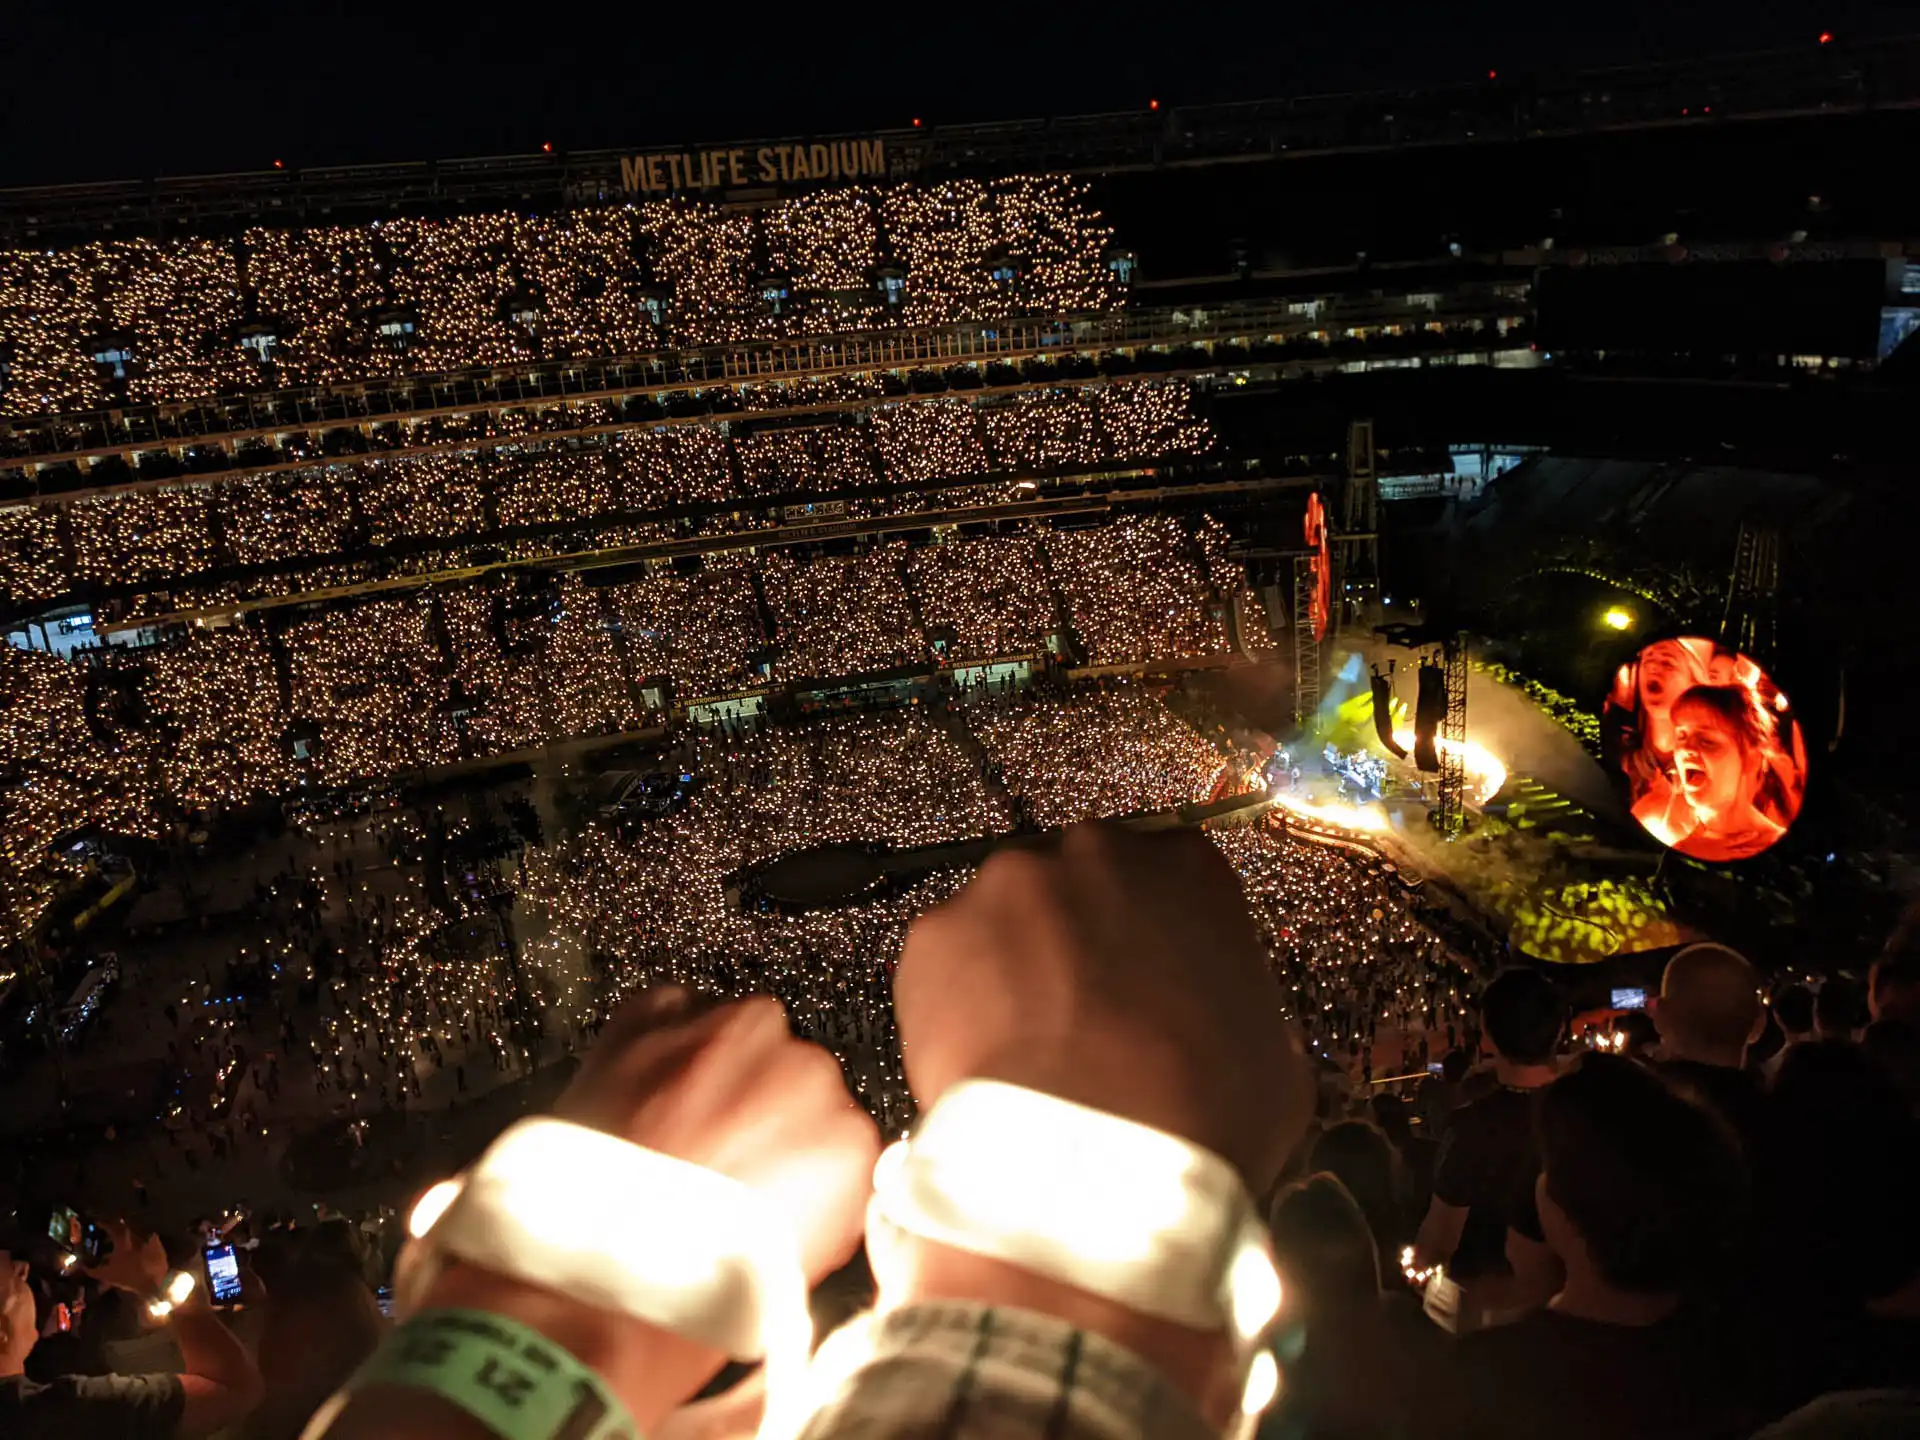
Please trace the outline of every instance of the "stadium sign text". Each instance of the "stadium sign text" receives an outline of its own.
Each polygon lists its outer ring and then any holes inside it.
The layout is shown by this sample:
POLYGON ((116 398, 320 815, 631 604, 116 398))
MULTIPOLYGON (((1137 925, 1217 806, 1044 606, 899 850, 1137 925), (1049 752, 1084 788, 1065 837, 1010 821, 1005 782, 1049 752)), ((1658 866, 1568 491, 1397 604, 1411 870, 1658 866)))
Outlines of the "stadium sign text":
POLYGON ((752 185, 886 178, 887 168, 884 141, 877 138, 740 148, 658 153, 621 157, 622 186, 627 192, 660 194, 752 185))

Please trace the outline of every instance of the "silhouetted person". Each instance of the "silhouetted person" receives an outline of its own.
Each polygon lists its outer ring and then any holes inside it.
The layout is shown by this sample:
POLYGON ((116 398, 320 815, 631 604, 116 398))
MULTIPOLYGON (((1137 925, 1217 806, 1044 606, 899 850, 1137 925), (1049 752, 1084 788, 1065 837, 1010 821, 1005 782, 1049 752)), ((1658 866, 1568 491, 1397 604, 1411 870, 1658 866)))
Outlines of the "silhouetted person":
POLYGON ((1779 1347, 1768 1368, 1795 1404, 1823 1390, 1920 1385, 1920 1225, 1912 1206, 1913 1167, 1920 1140, 1910 1101, 1893 1076, 1861 1046, 1826 1040, 1788 1051, 1773 1092, 1771 1125, 1755 1171, 1761 1234, 1778 1238, 1763 1293, 1770 1307, 1763 1333, 1779 1347))
POLYGON ((1822 1039, 1851 1040, 1867 1021, 1865 996, 1857 982, 1845 975, 1833 975, 1823 982, 1815 998, 1815 1026, 1817 1036, 1822 1039))
POLYGON ((1765 1062, 1762 1073, 1770 1080, 1775 1076, 1786 1053, 1793 1047, 1815 1039, 1814 995, 1811 989, 1802 984, 1794 984, 1783 988, 1773 999, 1771 1007, 1772 1015, 1781 1032, 1781 1049, 1765 1062))
POLYGON ((1270 1210, 1270 1228, 1290 1315, 1275 1343, 1286 1357, 1287 1382, 1281 1400, 1262 1422, 1262 1437, 1310 1436, 1325 1440, 1409 1433, 1418 1420, 1418 1376, 1446 1338, 1420 1314, 1416 1301, 1404 1293, 1383 1295, 1381 1257, 1360 1206, 1335 1176, 1320 1172, 1281 1190, 1270 1210))
POLYGON ((1765 1117, 1765 1097, 1757 1077, 1746 1067, 1746 1050, 1765 1028, 1766 1015, 1758 992, 1758 978, 1750 963, 1736 951, 1718 944, 1704 943, 1684 947, 1666 965, 1660 995, 1649 1003, 1649 1012, 1660 1033, 1665 1057, 1661 1068, 1669 1079, 1696 1090, 1725 1117, 1748 1150, 1757 1142, 1765 1117))
POLYGON ((1547 1308, 1515 1323, 1464 1337, 1434 1374, 1433 1423, 1439 1434, 1486 1440, 1580 1440, 1623 1437, 1745 1437, 1767 1416, 1732 1345, 1688 1298, 1693 1287, 1716 1270, 1729 1219, 1744 1212, 1747 1186, 1737 1146, 1721 1117, 1637 1062, 1594 1054, 1543 1092, 1537 1113, 1542 1171, 1535 1195, 1542 1228, 1566 1275, 1547 1308))
POLYGON ((1337 1178, 1362 1210, 1380 1254, 1395 1257, 1412 1236, 1405 1201, 1406 1188, 1399 1158, 1383 1130, 1362 1120, 1347 1120, 1326 1128, 1314 1142, 1308 1165, 1309 1172, 1324 1172, 1337 1178))
POLYGON ((1535 1096, 1556 1077, 1554 1058, 1563 1027, 1563 1006, 1551 983, 1534 970, 1509 968, 1490 981, 1480 1000, 1484 1033, 1495 1054, 1496 1089, 1456 1109, 1438 1157, 1432 1199, 1414 1245, 1422 1265, 1444 1264, 1455 1279, 1465 1282, 1526 1272, 1530 1284, 1540 1264, 1549 1263, 1533 1206, 1533 1188, 1539 1165, 1532 1118, 1535 1096))

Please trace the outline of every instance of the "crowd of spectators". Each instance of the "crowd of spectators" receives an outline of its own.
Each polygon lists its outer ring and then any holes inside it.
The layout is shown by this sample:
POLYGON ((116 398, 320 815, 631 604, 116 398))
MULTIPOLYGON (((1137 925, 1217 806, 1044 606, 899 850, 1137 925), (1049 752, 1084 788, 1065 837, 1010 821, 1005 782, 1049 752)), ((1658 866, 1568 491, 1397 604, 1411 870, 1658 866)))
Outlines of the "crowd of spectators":
POLYGON ((1048 633, 1059 623, 1041 560, 1038 539, 1016 535, 973 540, 956 540, 915 548, 908 559, 910 582, 930 637, 948 626, 953 630, 952 651, 961 656, 1035 653, 1044 647, 1048 633))
POLYGON ((72 550, 65 535, 70 511, 52 507, 18 506, 0 508, 0 572, 5 578, 0 587, 16 603, 62 595, 74 587, 74 566, 67 561, 72 550))
POLYGON ((903 571, 909 547, 899 541, 887 542, 857 556, 798 559, 782 554, 768 556, 761 570, 781 653, 773 671, 776 679, 823 677, 889 669, 925 661, 926 647, 910 606, 903 571))
POLYGON ((421 456, 398 460, 374 460, 343 479, 369 545, 384 546, 403 538, 419 535, 453 537, 487 528, 486 486, 481 468, 470 458, 446 456, 421 456))
POLYGON ((74 575, 78 580, 95 584, 169 579, 206 569, 211 557, 212 541, 209 496, 193 489, 158 489, 117 497, 98 497, 77 502, 70 513, 74 575))
POLYGON ((1088 397, 1074 391, 1028 393, 987 412, 986 421, 989 448, 1001 465, 1018 469, 1050 470, 1088 464, 1099 458, 1103 450, 1094 406, 1088 397))
MULTIPOLYGON (((853 1094, 891 1134, 913 1118, 892 1011, 890 973, 911 919, 958 890, 966 876, 946 873, 854 905, 791 915, 739 907, 726 889, 742 867, 801 846, 836 840, 914 846, 1207 797, 1227 759, 1145 686, 1111 686, 1004 701, 969 695, 942 709, 825 717, 786 726, 688 737, 683 761, 698 780, 687 803, 634 824, 591 823, 439 891, 409 862, 385 867, 376 886, 356 881, 339 826, 317 832, 312 857, 291 862, 259 889, 253 912, 262 955, 241 960, 273 975, 249 1004, 272 1017, 276 1043, 264 1054, 248 1037, 245 1008, 173 1025, 169 1062, 230 1076, 231 1109, 218 1116, 195 1103, 145 1172, 158 1192, 225 1161, 244 1136, 280 1134, 286 1115, 332 1111, 351 1119, 350 1133, 381 1114, 406 1118, 457 1082, 454 1104, 588 1043, 624 996, 669 981, 716 994, 771 993, 781 998, 796 1029, 838 1056, 853 1094), (509 896, 519 956, 500 943, 498 896, 509 896), (1039 736, 1059 741, 1049 766, 1039 736)), ((381 1332, 362 1303, 385 1271, 371 1256, 356 1285, 335 1274, 320 1288, 277 1262, 284 1235, 247 1257, 249 1315, 228 1318, 265 1380, 236 1371, 234 1406, 262 1405, 248 1433, 290 1435, 381 1332)), ((1316 894, 1325 918, 1312 932, 1267 935, 1276 965, 1308 966, 1349 946, 1333 910, 1344 902, 1354 922, 1372 905, 1405 914, 1404 899, 1367 876, 1342 882, 1343 856, 1292 840, 1279 830, 1249 829, 1218 836, 1258 905, 1279 907, 1293 890, 1316 894)), ((162 1378, 114 1378, 110 1372, 173 1363, 190 1377, 204 1361, 185 1335, 181 1361, 141 1361, 133 1350, 76 1360, 103 1333, 114 1304, 95 1292, 80 1344, 49 1343, 28 1368, 30 1388, 85 1363, 105 1378, 60 1391, 84 1412, 177 1419, 179 1389, 162 1378)), ((482 596, 446 595, 402 622, 421 654, 452 648, 478 673, 494 647, 482 596)), ((389 858, 419 857, 425 811, 398 809, 356 822, 389 858)), ((396 657, 349 650, 309 685, 385 683, 396 657)), ((275 662, 256 638, 234 661, 270 672, 275 662)), ((239 1240, 272 1226, 265 1217, 223 1224, 239 1240)), ((189 1400, 186 1415, 236 1416, 189 1400)), ((1294 1003, 1300 1021, 1320 1033, 1311 1005, 1294 1003)), ((389 1242, 389 1230, 371 1223, 366 1239, 389 1242)))
MULTIPOLYGON (((1576 1044, 1561 993, 1536 970, 1478 976, 1425 916, 1417 888, 1381 857, 1264 822, 1213 829, 1318 1078, 1313 1125, 1266 1201, 1288 1307, 1274 1435, 1745 1437, 1815 1395, 1920 1387, 1920 1238, 1906 1201, 1920 1087, 1920 966, 1905 935, 1866 982, 1780 988, 1769 1015, 1751 965, 1713 943, 1675 955, 1644 1018, 1576 1044), (1427 1072, 1411 1103, 1390 1087, 1427 1072)), ((372 887, 323 842, 256 886, 254 918, 275 1043, 262 1055, 241 1014, 170 1022, 169 1081, 209 1071, 231 1111, 189 1100, 188 1168, 266 1136, 287 1090, 349 1122, 406 1114, 445 1070, 462 1097, 588 1044, 624 998, 670 982, 710 995, 769 994, 841 1063, 850 1091, 891 1138, 914 1118, 890 983, 910 924, 966 882, 953 870, 843 906, 787 914, 737 903, 742 869, 811 844, 912 847, 1172 806, 1234 789, 1238 756, 1188 723, 1160 689, 1124 680, 706 732, 678 740, 682 801, 616 824, 592 819, 463 867, 419 858, 462 838, 459 823, 404 807, 366 824, 389 872, 372 887)), ((1257 610, 1220 524, 1157 517, 821 555, 770 551, 591 582, 576 575, 447 586, 69 658, 0 648, 0 939, 23 938, 89 831, 175 844, 207 810, 316 783, 325 790, 647 725, 646 682, 665 675, 683 698, 764 684, 1038 651, 1058 631, 1094 666, 1218 656, 1257 610)), ((1 413, 33 413, 479 365, 1119 304, 1105 227, 1072 180, 1030 177, 818 195, 745 212, 669 202, 540 218, 503 214, 0 254, 1 413)), ((259 572, 222 593, 359 579, 357 551, 415 540, 415 564, 455 564, 460 538, 609 520, 601 544, 662 539, 643 511, 1203 452, 1214 442, 1177 385, 1032 392, 987 408, 952 400, 878 403, 858 420, 767 429, 773 420, 625 431, 608 441, 417 458, 0 510, 0 590, 17 603, 89 585, 168 585, 229 566, 259 572)), ((289 1440, 383 1333, 372 1290, 392 1260, 392 1226, 277 1225, 265 1217, 197 1224, 184 1246, 221 1231, 252 1246, 244 1314, 224 1320, 187 1305, 167 1325, 178 1355, 140 1366, 138 1305, 167 1271, 162 1246, 122 1228, 94 1280, 79 1281, 9 1232, 0 1273, 0 1429, 11 1435, 228 1433, 289 1440)), ((821 401, 880 398, 860 381, 817 381, 821 401)), ((1830 1400, 1829 1434, 1877 1403, 1830 1400)), ((543 555, 540 536, 509 534, 509 555, 543 555)))
POLYGON ((1198 539, 1169 517, 1155 516, 1089 529, 1049 534, 1045 547, 1052 575, 1071 614, 1090 664, 1149 662, 1224 651, 1229 646, 1224 594, 1213 589, 1214 559, 1205 546, 1221 544, 1218 532, 1207 530, 1198 539))
POLYGON ((0 770, 18 780, 3 796, 9 926, 31 922, 47 889, 32 881, 60 837, 83 830, 156 840, 188 827, 194 813, 310 784, 334 788, 656 723, 663 716, 643 698, 648 683, 665 676, 680 701, 788 681, 1039 652, 1063 628, 1079 633, 1099 662, 1205 657, 1225 648, 1222 608, 1248 588, 1224 561, 1224 528, 1155 518, 1117 520, 1108 530, 1028 533, 943 541, 916 549, 894 540, 854 555, 715 557, 692 574, 665 567, 599 584, 574 575, 536 584, 456 583, 317 609, 257 616, 224 629, 172 628, 154 646, 94 648, 70 658, 0 646, 0 770))
POLYGON ((885 407, 873 417, 876 445, 886 474, 902 483, 921 483, 949 477, 984 474, 990 467, 977 411, 965 402, 949 400, 885 407))
POLYGON ((1221 830, 1214 837, 1238 872, 1294 1013, 1319 1054, 1366 1084, 1379 1077, 1416 1073, 1465 1040, 1475 987, 1471 973, 1425 918, 1392 862, 1305 840, 1276 845, 1265 832, 1221 830))
MULTIPOLYGON (((1282 1433, 1742 1437, 1819 1393, 1914 1384, 1920 1255, 1903 1208, 1903 1167, 1913 1149, 1919 979, 1898 947, 1864 984, 1781 987, 1769 1016, 1753 968, 1724 946, 1694 945, 1674 958, 1646 1015, 1574 1042, 1557 986, 1532 969, 1477 975, 1425 920, 1419 890, 1383 859, 1263 823, 1213 829, 1318 1075, 1317 1116, 1270 1202, 1293 1329, 1279 1337, 1288 1379, 1273 1422, 1282 1433)), ((742 907, 729 892, 744 866, 824 841, 912 847, 1203 799, 1230 785, 1236 756, 1185 722, 1162 689, 1110 683, 686 736, 678 753, 695 782, 685 803, 623 824, 585 823, 441 892, 405 864, 372 893, 335 859, 276 876, 258 910, 276 966, 281 1058, 244 1088, 244 1110, 221 1134, 265 1123, 288 1085, 359 1117, 420 1106, 423 1082, 453 1071, 462 1098, 589 1043, 624 996, 671 981, 708 994, 776 994, 797 1030, 836 1054, 855 1098, 893 1135, 914 1117, 893 1014, 891 974, 909 924, 965 882, 955 871, 849 905, 794 914, 742 907), (500 942, 509 911, 519 950, 500 942)), ((507 692, 531 669, 481 592, 469 590, 392 619, 425 674, 449 651, 507 692)), ((391 685, 408 658, 345 649, 303 680, 307 643, 286 637, 297 687, 391 685)), ((284 1367, 264 1390, 298 1422, 331 1384, 258 1339, 259 1368, 284 1367)), ((161 1406, 166 1384, 70 1386, 76 1404, 161 1406)), ((417 853, 418 821, 398 810, 376 824, 388 854, 417 853)), ((76 735, 90 726, 87 698, 34 693, 76 735)), ((243 1034, 213 1036, 218 1071, 249 1069, 243 1034)), ((37 1384, 65 1371, 76 1351, 52 1344, 29 1371, 37 1384)), ((232 665, 272 673, 270 646, 248 636, 232 665)), ((563 595, 566 610, 619 612, 581 589, 563 595)), ((240 728, 234 743, 273 753, 265 730, 240 728)), ((279 1287, 266 1280, 263 1322, 276 1325, 279 1287)), ((588 649, 574 660, 583 679, 607 664, 588 649)), ((207 734, 220 727, 217 697, 204 696, 207 734)), ((685 579, 744 581, 745 569, 685 579)))
MULTIPOLYGON (((1478 987, 1420 926, 1410 890, 1384 867, 1265 826, 1217 830, 1296 1018, 1319 1054, 1314 1114, 1265 1200, 1285 1305, 1272 1342, 1286 1379, 1262 1433, 1331 1435, 1773 1437, 1901 1433, 1912 1420, 1920 1259, 1901 1181, 1919 1134, 1912 1086, 1920 971, 1898 937, 1863 987, 1837 977, 1823 985, 1825 1030, 1804 988, 1782 987, 1769 1016, 1752 966, 1724 946, 1693 945, 1671 959, 1628 1058, 1609 1034, 1571 1042, 1565 997, 1537 970, 1505 970, 1478 987), (1411 1104, 1330 1058, 1341 1026, 1459 1039, 1411 1104)), ((257 1101, 268 1106, 289 1083, 349 1096, 355 1113, 419 1104, 421 1076, 532 1075, 547 1055, 589 1043, 622 996, 670 981, 707 994, 777 994, 797 1032, 837 1053, 852 1093, 892 1135, 913 1117, 890 1000, 892 960, 913 917, 956 891, 959 875, 854 907, 780 917, 736 910, 723 891, 729 868, 796 845, 860 838, 909 845, 1008 826, 1013 811, 953 729, 979 713, 844 717, 698 742, 693 763, 707 782, 688 807, 622 836, 600 825, 521 856, 515 908, 540 1000, 500 957, 449 947, 447 913, 414 890, 369 901, 317 868, 262 914, 300 916, 283 983, 314 1002, 281 1021, 291 1043, 257 1101), (321 971, 297 957, 330 950, 321 971)), ((195 1434, 243 1424, 245 1435, 291 1436, 385 1333, 374 1297, 400 1236, 386 1210, 334 1218, 321 1206, 314 1221, 235 1213, 168 1232, 175 1260, 224 1235, 243 1254, 243 1307, 220 1318, 195 1309, 169 1319, 170 1348, 130 1308, 168 1268, 157 1243, 111 1224, 119 1255, 78 1280, 15 1228, 0 1317, 0 1405, 33 1435, 63 1433, 195 1434)), ((1122 721, 1107 734, 1120 765, 1131 733, 1122 721)))
MULTIPOLYGON (((629 828, 597 825, 529 857, 522 897, 531 957, 549 970, 554 992, 578 996, 582 1026, 615 995, 667 981, 734 994, 746 989, 778 994, 803 1030, 836 1052, 854 1089, 888 1128, 908 1116, 884 972, 913 917, 953 892, 960 880, 942 875, 856 905, 788 914, 735 905, 726 883, 751 864, 810 845, 849 841, 907 847, 1168 808, 1214 796, 1230 758, 1175 713, 1159 689, 1134 683, 1002 697, 970 696, 943 715, 922 712, 819 718, 801 725, 702 738, 692 769, 702 780, 685 808, 629 828)), ((1406 1044, 1406 1063, 1464 1041, 1473 983, 1462 963, 1423 922, 1413 894, 1382 860, 1301 840, 1264 825, 1217 830, 1215 840, 1240 876, 1293 1016, 1326 1062, 1363 1087, 1373 1076, 1375 1045, 1406 1044)))
POLYGON ((812 494, 880 484, 881 478, 868 426, 834 424, 743 433, 735 437, 734 450, 740 490, 747 495, 812 494))
POLYGON ((1674 955, 1646 1012, 1581 1046, 1569 1044, 1564 1000, 1538 971, 1506 971, 1490 982, 1475 1009, 1490 1068, 1476 1081, 1462 1062, 1433 1084, 1434 1165, 1430 1204, 1403 1264, 1421 1278, 1438 1266, 1459 1285, 1449 1314, 1462 1337, 1392 1402, 1450 1435, 1744 1435, 1821 1392, 1915 1386, 1920 1377, 1913 1333, 1920 1255, 1895 1176, 1915 1149, 1916 969, 1899 936, 1873 970, 1868 997, 1844 975, 1825 982, 1839 1025, 1817 1033, 1805 989, 1782 985, 1770 1017, 1760 976, 1742 956, 1718 944, 1695 944, 1674 955))
POLYGON ((950 400, 896 401, 805 426, 761 430, 741 421, 631 429, 588 440, 562 439, 476 452, 373 459, 354 465, 107 493, 61 504, 25 504, 0 510, 0 595, 20 604, 52 599, 84 587, 150 587, 202 593, 219 584, 234 598, 293 593, 424 563, 457 564, 465 547, 505 534, 516 557, 615 543, 624 518, 689 506, 951 481, 998 471, 1027 473, 1206 452, 1214 434, 1193 412, 1188 384, 1145 380, 1024 395, 989 407, 950 400))
POLYGON ((1114 308, 1125 290, 1104 259, 1112 235, 1079 182, 1057 175, 879 189, 842 188, 741 213, 696 202, 660 201, 542 217, 501 213, 297 229, 250 229, 236 239, 104 240, 67 249, 0 251, 0 343, 11 359, 0 413, 45 414, 285 387, 336 385, 399 373, 432 373, 533 359, 620 356, 667 348, 1033 313, 1068 314, 1114 308), (881 287, 882 272, 897 272, 904 284, 891 296, 881 287))
POLYGON ((1022 696, 984 699, 969 712, 970 722, 1009 788, 1020 797, 1032 823, 1045 827, 1157 809, 1208 798, 1226 765, 1222 754, 1143 687, 1126 685, 1037 702, 1022 696))
POLYGON ((911 711, 882 717, 825 717, 794 727, 701 739, 692 768, 700 783, 685 808, 624 830, 598 825, 530 857, 522 899, 528 958, 557 977, 592 973, 597 984, 581 997, 584 1013, 597 1013, 634 988, 670 980, 708 991, 774 993, 784 1000, 801 1029, 836 1051, 854 1089, 882 1122, 897 1127, 908 1116, 886 985, 887 968, 913 915, 957 888, 952 877, 936 877, 908 891, 849 906, 779 916, 736 905, 725 884, 740 868, 796 848, 837 840, 910 846, 1003 832, 1013 827, 1012 809, 956 734, 936 717, 911 711))

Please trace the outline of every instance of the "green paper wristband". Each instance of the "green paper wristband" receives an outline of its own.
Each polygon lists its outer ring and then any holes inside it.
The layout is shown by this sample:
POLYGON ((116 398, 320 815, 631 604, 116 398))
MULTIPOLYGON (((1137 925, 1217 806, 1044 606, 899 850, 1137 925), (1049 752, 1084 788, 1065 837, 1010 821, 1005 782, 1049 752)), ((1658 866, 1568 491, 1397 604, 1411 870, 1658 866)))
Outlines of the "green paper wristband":
POLYGON ((352 1379, 348 1388, 354 1395, 372 1386, 393 1386, 428 1391, 468 1413, 503 1440, 639 1440, 639 1432, 622 1402, 612 1394, 601 1377, 535 1329, 485 1311, 443 1309, 423 1312, 399 1326, 352 1379))

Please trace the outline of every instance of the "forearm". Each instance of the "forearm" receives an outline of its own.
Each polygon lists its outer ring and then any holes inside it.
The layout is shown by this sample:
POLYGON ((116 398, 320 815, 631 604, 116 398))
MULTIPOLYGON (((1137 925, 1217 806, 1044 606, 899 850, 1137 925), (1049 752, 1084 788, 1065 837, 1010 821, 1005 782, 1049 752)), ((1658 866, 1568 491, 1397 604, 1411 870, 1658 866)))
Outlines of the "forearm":
MULTIPOLYGON (((826 1436, 883 1422, 893 1434, 935 1434, 959 1372, 980 1359, 989 1329, 1002 1347, 974 1376, 969 1418, 984 1433, 1024 1434, 1058 1426, 1060 1406, 1075 1407, 1066 1435, 1100 1436, 1122 1422, 1127 1433, 1216 1435, 1235 1411, 1238 1384, 1227 1338, 1170 1324, 1005 1264, 911 1241, 911 1257, 891 1267, 878 1322, 892 1337, 882 1352, 837 1387, 829 1410, 807 1420, 806 1435, 826 1436), (1067 1358, 1086 1347, 1077 1379, 1067 1358), (991 1326, 978 1307, 992 1307, 1003 1319, 991 1326)), ((640 1433, 652 1433, 718 1369, 724 1357, 642 1323, 468 1267, 456 1267, 434 1284, 427 1306, 482 1309, 517 1320, 555 1341, 600 1375, 628 1408, 640 1433)), ((327 1440, 487 1440, 489 1431, 465 1412, 427 1392, 385 1389, 356 1396, 324 1431, 327 1440)))
POLYGON ((486 1425, 458 1407, 425 1390, 382 1388, 358 1393, 316 1434, 309 1427, 300 1440, 396 1440, 499 1440, 486 1425))
POLYGON ((823 1406, 803 1419, 800 1440, 883 1435, 895 1440, 1195 1440, 1218 1440, 1221 1430, 1158 1367, 1099 1332, 1033 1309, 955 1302, 927 1301, 874 1316, 864 1339, 865 1363, 844 1379, 828 1355, 833 1340, 821 1352, 823 1406))
POLYGON ((242 1396, 257 1399, 262 1387, 261 1376, 251 1357, 223 1322, 218 1313, 196 1299, 178 1307, 170 1315, 169 1326, 182 1356, 182 1373, 242 1396))
POLYGON ((1458 1248, 1469 1211, 1434 1198, 1414 1240, 1415 1265, 1422 1269, 1448 1264, 1458 1248))
POLYGON ((1062 1321, 1079 1331, 1100 1335, 1153 1367, 1179 1390, 1217 1431, 1236 1411, 1240 1388, 1231 1344, 1225 1332, 1204 1332, 1138 1312, 1114 1302, 1011 1265, 921 1240, 906 1240, 896 1253, 895 1274, 884 1278, 880 1304, 882 1311, 925 1304, 966 1303, 1025 1311, 1062 1321))
MULTIPOLYGON (((456 1262, 436 1279, 421 1308, 483 1310, 522 1323, 552 1341, 597 1374, 625 1406, 641 1433, 648 1433, 723 1367, 725 1355, 625 1315, 591 1306, 561 1294, 456 1262)), ((326 1430, 327 1440, 382 1440, 386 1437, 442 1437, 446 1440, 479 1440, 490 1432, 459 1408, 426 1392, 384 1390, 377 1396, 357 1397, 326 1430)))
POLYGON ((1509 1229, 1505 1251, 1510 1269, 1510 1274, 1487 1277, 1469 1287, 1474 1306, 1482 1324, 1501 1324, 1545 1305, 1559 1288, 1564 1278, 1564 1269, 1555 1253, 1543 1243, 1509 1229))

